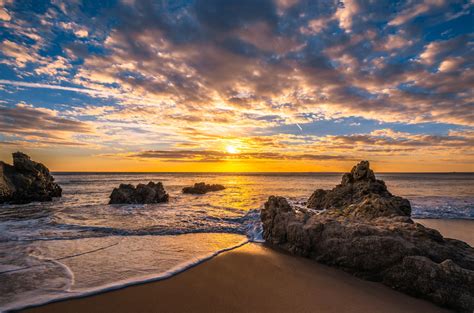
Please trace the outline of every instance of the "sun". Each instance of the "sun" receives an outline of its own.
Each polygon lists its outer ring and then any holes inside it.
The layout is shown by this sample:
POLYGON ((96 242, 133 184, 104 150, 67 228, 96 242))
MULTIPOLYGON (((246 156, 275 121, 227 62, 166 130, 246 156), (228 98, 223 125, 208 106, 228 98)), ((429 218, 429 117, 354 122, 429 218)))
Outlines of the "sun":
POLYGON ((237 148, 231 145, 227 145, 226 147, 226 151, 231 154, 235 154, 238 153, 238 150, 236 149, 237 148))

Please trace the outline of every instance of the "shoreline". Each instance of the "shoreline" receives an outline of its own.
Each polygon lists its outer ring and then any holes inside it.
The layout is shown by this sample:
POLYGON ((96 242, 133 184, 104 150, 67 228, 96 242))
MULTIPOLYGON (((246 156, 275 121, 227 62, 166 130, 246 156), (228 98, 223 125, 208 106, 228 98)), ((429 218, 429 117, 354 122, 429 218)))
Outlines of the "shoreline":
POLYGON ((21 305, 19 305, 11 309, 10 308, 0 312, 19 312, 60 302, 91 297, 111 292, 113 292, 135 286, 157 282, 171 278, 208 261, 223 253, 237 249, 251 242, 247 239, 233 246, 225 248, 189 261, 181 264, 168 270, 155 275, 148 276, 150 278, 142 277, 137 277, 137 278, 109 284, 93 289, 82 292, 72 293, 69 295, 61 296, 41 301, 39 299, 36 303, 21 305))
MULTIPOLYGON (((107 287, 77 295, 73 295, 69 297, 63 297, 36 304, 28 305, 11 310, 13 312, 61 312, 59 311, 50 311, 50 306, 63 305, 62 303, 75 303, 75 301, 89 301, 88 299, 99 297, 104 297, 109 298, 108 294, 113 294, 117 292, 121 292, 130 288, 138 288, 141 286, 160 284, 165 281, 172 280, 179 276, 187 273, 195 268, 199 268, 205 264, 209 263, 223 255, 236 253, 240 253, 238 250, 252 245, 252 250, 258 250, 258 245, 267 252, 287 258, 303 259, 309 262, 316 268, 325 267, 325 266, 311 260, 293 256, 284 251, 269 247, 263 243, 252 242, 247 240, 232 247, 226 248, 204 257, 196 261, 183 265, 180 269, 175 271, 171 270, 149 279, 132 281, 124 284, 107 287)), ((415 219, 413 220, 427 227, 434 228, 447 237, 462 240, 473 246, 474 244, 474 220, 466 220, 458 219, 454 220, 426 219, 415 219)), ((338 269, 327 267, 328 269, 348 275, 352 279, 356 279, 362 282, 368 283, 338 269)), ((371 283, 376 284, 375 288, 387 288, 391 290, 380 283, 371 283)), ((405 297, 416 299, 398 292, 392 291, 405 297)), ((74 309, 66 308, 70 312, 76 312, 74 309)), ((258 277, 259 273, 255 271, 255 276, 258 277)), ((92 309, 88 307, 88 312, 92 309)), ((268 278, 261 278, 265 280, 268 278)), ((278 258, 278 256, 273 257, 278 258)))
POLYGON ((154 282, 139 284, 113 291, 50 303, 45 305, 28 308, 20 312, 54 313, 59 312, 102 312, 106 311, 121 312, 251 312, 314 312, 315 307, 321 312, 385 312, 389 313, 408 312, 451 312, 424 300, 414 298, 395 291, 379 283, 364 281, 340 270, 322 265, 305 258, 293 256, 258 243, 249 243, 221 254, 169 278, 154 282), (339 301, 342 296, 346 301, 339 301))

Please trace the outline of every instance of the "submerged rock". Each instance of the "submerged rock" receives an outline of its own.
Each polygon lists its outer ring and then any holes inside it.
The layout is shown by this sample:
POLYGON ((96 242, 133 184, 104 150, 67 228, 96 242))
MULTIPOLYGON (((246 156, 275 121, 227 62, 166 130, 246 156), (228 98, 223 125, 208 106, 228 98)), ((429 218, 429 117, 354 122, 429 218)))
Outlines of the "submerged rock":
POLYGON ((155 183, 150 181, 147 185, 143 184, 138 184, 136 187, 130 184, 120 184, 119 188, 114 188, 110 196, 109 204, 149 204, 153 203, 168 202, 169 196, 166 192, 161 182, 155 183))
POLYGON ((12 153, 13 157, 13 166, 0 161, 0 203, 27 203, 35 201, 50 201, 55 197, 61 197, 62 191, 61 187, 54 182, 54 178, 50 173, 47 167, 40 163, 32 161, 28 155, 20 152, 12 153))
POLYGON ((393 288, 415 296, 430 300, 438 304, 462 311, 471 312, 474 308, 474 249, 462 241, 444 238, 439 232, 412 221, 410 217, 410 204, 407 200, 389 193, 384 182, 376 179, 366 160, 355 166, 350 173, 344 174, 340 185, 329 191, 317 190, 311 195, 307 208, 292 207, 285 198, 270 196, 261 213, 264 239, 269 243, 278 246, 295 254, 311 258, 322 263, 338 267, 362 278, 381 282, 393 288))
POLYGON ((210 192, 223 190, 226 188, 222 185, 216 184, 206 184, 203 182, 199 182, 201 183, 195 183, 193 187, 186 187, 182 189, 183 194, 184 193, 197 194, 204 194, 208 192, 210 192))

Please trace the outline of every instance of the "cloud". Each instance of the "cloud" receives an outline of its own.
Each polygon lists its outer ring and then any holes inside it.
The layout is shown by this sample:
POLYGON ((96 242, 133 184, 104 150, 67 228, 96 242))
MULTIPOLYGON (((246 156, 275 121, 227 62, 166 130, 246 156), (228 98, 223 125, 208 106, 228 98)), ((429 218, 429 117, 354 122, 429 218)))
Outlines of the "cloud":
MULTIPOLYGON (((114 89, 106 88, 99 89, 81 88, 64 86, 51 84, 35 83, 26 82, 18 81, 4 80, 0 79, 0 85, 8 85, 21 87, 34 88, 39 88, 56 90, 69 91, 86 94, 97 97, 114 97, 126 100, 135 101, 140 100, 144 101, 148 99, 142 97, 124 94, 122 91, 114 89)), ((57 68, 47 68, 45 69, 39 69, 42 74, 44 70, 45 71, 52 70, 57 70, 57 68)), ((101 85, 95 87, 101 88, 101 85)))
POLYGON ((15 65, 21 68, 26 66, 27 63, 41 61, 43 58, 40 56, 32 49, 22 45, 6 39, 0 43, 1 53, 10 60, 4 60, 0 62, 5 64, 15 65))
MULTIPOLYGON (((88 138, 75 136, 68 142, 95 143, 115 152, 148 150, 169 151, 187 149, 194 151, 221 151, 224 142, 238 143, 249 158, 272 158, 264 148, 271 147, 278 156, 319 155, 339 155, 364 152, 364 144, 374 151, 412 151, 423 146, 422 142, 451 146, 462 139, 440 137, 432 128, 424 137, 411 134, 361 134, 373 120, 379 123, 397 123, 409 129, 412 124, 428 122, 466 127, 474 127, 474 114, 472 108, 472 35, 460 26, 467 17, 468 2, 461 1, 448 5, 442 1, 334 1, 326 2, 299 0, 259 1, 153 1, 123 1, 93 8, 72 2, 44 3, 34 11, 11 4, 3 6, 12 19, 4 22, 6 34, 1 40, 3 66, 13 69, 14 74, 2 73, 0 77, 1 92, 21 97, 33 91, 24 88, 41 88, 43 93, 34 100, 42 104, 55 98, 63 105, 54 109, 60 118, 75 121, 84 120, 98 132, 88 138), (340 124, 340 133, 352 133, 352 137, 314 137, 305 134, 322 121, 343 121, 358 117, 357 122, 340 124), (288 136, 289 130, 297 130, 299 137, 288 136)), ((223 159, 222 155, 210 154, 201 158, 223 159)), ((456 145, 460 149, 467 149, 463 144, 456 145)))
POLYGON ((392 50, 397 49, 407 48, 413 44, 413 41, 406 38, 400 35, 389 35, 384 42, 380 47, 382 50, 386 50, 388 51, 392 50))
POLYGON ((438 68, 439 72, 451 72, 460 69, 463 64, 466 61, 461 57, 449 57, 451 58, 447 58, 441 62, 438 68))
POLYGON ((274 26, 278 21, 276 9, 273 1, 269 0, 263 0, 256 2, 252 0, 229 0, 224 2, 217 0, 197 0, 195 6, 195 11, 198 21, 200 21, 202 25, 215 31, 229 31, 236 28, 239 28, 253 22, 261 21, 274 26))
POLYGON ((77 37, 84 38, 88 37, 89 33, 87 29, 84 27, 72 22, 64 23, 66 22, 60 22, 59 24, 63 29, 68 30, 73 32, 77 37))
POLYGON ((448 151, 466 151, 474 152, 474 139, 472 136, 471 131, 455 132, 445 135, 412 134, 410 133, 393 131, 392 129, 380 129, 367 134, 358 134, 339 136, 328 136, 321 141, 333 147, 346 148, 351 148, 352 150, 367 151, 391 152, 391 153, 411 151, 415 151, 419 154, 428 153, 439 154, 444 154, 448 151))
POLYGON ((354 16, 358 14, 360 10, 357 0, 347 0, 345 1, 341 1, 340 4, 341 4, 338 8, 335 14, 335 18, 339 21, 339 24, 341 28, 348 32, 351 32, 353 21, 354 16))
POLYGON ((18 140, 34 141, 39 143, 62 144, 70 144, 75 134, 86 133, 92 132, 92 128, 87 123, 75 120, 67 119, 59 116, 58 112, 50 109, 34 107, 30 105, 20 103, 13 107, 0 106, 0 134, 7 135, 18 140))
POLYGON ((72 68, 73 67, 69 64, 68 60, 63 57, 59 56, 54 61, 39 67, 35 69, 35 73, 41 75, 43 74, 51 76, 64 76, 68 74, 68 70, 72 68))
POLYGON ((447 40, 440 41, 436 41, 432 42, 425 46, 425 50, 419 56, 422 63, 429 65, 432 65, 436 63, 441 59, 453 54, 462 53, 466 50, 463 49, 469 49, 468 40, 469 42, 469 36, 460 36, 455 38, 447 40))
POLYGON ((278 153, 266 152, 253 152, 233 154, 218 151, 198 150, 166 151, 153 150, 151 151, 147 151, 129 154, 128 157, 139 158, 149 158, 176 161, 211 162, 223 161, 248 160, 254 159, 255 160, 347 160, 347 157, 338 155, 299 154, 278 153))
POLYGON ((5 21, 9 21, 11 20, 11 16, 9 14, 7 10, 4 6, 4 4, 2 0, 0 3, 0 20, 5 21))
MULTIPOLYGON (((435 121, 472 124, 461 110, 466 99, 456 99, 457 107, 447 102, 440 115, 429 107, 419 105, 410 91, 396 91, 397 86, 408 83, 414 86, 419 82, 433 82, 437 75, 426 72, 424 68, 408 60, 403 66, 390 60, 395 55, 392 51, 409 49, 414 42, 406 31, 381 37, 373 30, 364 31, 361 15, 369 10, 369 6, 354 2, 348 2, 336 9, 331 18, 330 11, 323 16, 309 20, 308 26, 316 20, 339 20, 339 26, 346 30, 350 28, 353 35, 340 34, 333 38, 324 33, 316 33, 323 47, 314 47, 306 37, 301 37, 301 26, 282 32, 278 30, 285 17, 269 3, 263 2, 251 10, 246 1, 235 4, 237 14, 225 11, 231 6, 222 6, 206 1, 198 1, 194 7, 179 7, 173 16, 167 15, 165 8, 134 3, 126 5, 126 12, 118 10, 119 26, 110 33, 104 45, 111 54, 86 58, 84 65, 76 76, 75 82, 87 86, 117 84, 128 94, 176 103, 178 111, 198 107, 212 114, 216 106, 222 105, 222 99, 231 99, 225 105, 249 109, 254 116, 257 111, 265 111, 266 115, 277 114, 284 123, 293 123, 296 114, 322 109, 328 117, 335 117, 339 114, 375 118, 385 121, 401 120, 405 122, 435 121), (371 51, 369 41, 380 50, 389 51, 393 55, 378 58, 378 66, 368 67, 366 57, 378 52, 371 51), (284 112, 279 108, 287 106, 284 112)), ((436 101, 437 94, 433 85, 429 101, 436 101)), ((421 53, 420 60, 434 58, 428 53, 421 53)), ((454 38, 452 42, 460 45, 464 38, 454 38)), ((456 98, 455 94, 463 91, 460 86, 454 93, 452 99, 456 98)), ((180 112, 171 116, 187 116, 180 112)), ((289 10, 295 9, 298 4, 293 4, 289 10)), ((314 36, 313 32, 302 35, 314 36)))
POLYGON ((419 3, 411 7, 406 8, 405 10, 401 12, 393 19, 387 25, 394 26, 398 26, 406 23, 412 19, 422 14, 426 13, 430 10, 434 8, 440 7, 446 3, 445 0, 424 0, 419 3))

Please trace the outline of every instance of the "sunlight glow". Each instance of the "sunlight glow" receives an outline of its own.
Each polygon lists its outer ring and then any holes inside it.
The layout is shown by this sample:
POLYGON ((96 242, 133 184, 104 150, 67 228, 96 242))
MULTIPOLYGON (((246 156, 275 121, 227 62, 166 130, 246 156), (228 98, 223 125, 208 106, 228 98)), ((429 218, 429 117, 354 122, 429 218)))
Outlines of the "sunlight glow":
POLYGON ((231 145, 227 145, 229 146, 226 146, 226 151, 231 154, 235 154, 238 153, 238 150, 236 149, 237 148, 231 145))

